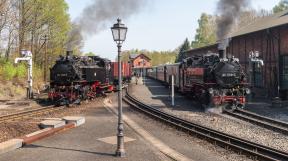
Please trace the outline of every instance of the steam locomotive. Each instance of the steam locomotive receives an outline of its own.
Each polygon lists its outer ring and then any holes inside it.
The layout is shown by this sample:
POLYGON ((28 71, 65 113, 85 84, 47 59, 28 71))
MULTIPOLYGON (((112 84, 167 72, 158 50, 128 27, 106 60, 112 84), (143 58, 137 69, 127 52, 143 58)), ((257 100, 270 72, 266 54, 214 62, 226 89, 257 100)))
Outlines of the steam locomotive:
MULTIPOLYGON (((117 84, 115 83, 118 76, 116 71, 118 68, 118 62, 113 62, 113 63, 106 59, 101 58, 97 56, 73 56, 71 51, 67 51, 66 56, 60 56, 53 67, 50 70, 50 89, 48 94, 48 98, 56 105, 68 105, 73 103, 80 104, 82 100, 92 99, 98 96, 102 96, 110 92, 114 91, 117 84)), ((124 78, 129 79, 130 77, 130 69, 128 63, 122 63, 123 73, 122 72, 124 78)))
POLYGON ((238 59, 233 57, 231 58, 224 58, 218 54, 214 53, 210 53, 203 55, 196 55, 185 59, 180 63, 165 65, 158 66, 151 69, 146 72, 148 76, 161 81, 167 85, 171 84, 171 76, 173 75, 175 79, 175 87, 181 92, 187 94, 191 96, 200 102, 206 107, 225 106, 225 107, 234 108, 244 107, 245 103, 245 95, 250 92, 247 86, 245 73, 243 71, 238 59))

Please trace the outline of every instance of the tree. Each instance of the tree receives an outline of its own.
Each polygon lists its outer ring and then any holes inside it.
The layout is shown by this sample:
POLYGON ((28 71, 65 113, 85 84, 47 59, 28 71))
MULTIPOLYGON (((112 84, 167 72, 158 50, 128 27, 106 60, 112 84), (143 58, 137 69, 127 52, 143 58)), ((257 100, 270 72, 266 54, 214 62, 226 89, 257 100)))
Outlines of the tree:
POLYGON ((199 26, 197 30, 196 31, 195 39, 194 40, 191 44, 192 48, 197 48, 205 46, 216 42, 216 24, 215 17, 211 15, 205 14, 207 13, 202 13, 201 17, 198 21, 199 26))
POLYGON ((96 54, 92 52, 87 52, 89 53, 85 53, 84 56, 96 56, 96 54))
POLYGON ((288 9, 288 0, 281 0, 277 5, 273 7, 273 13, 277 13, 288 9))
POLYGON ((177 62, 175 63, 180 62, 187 57, 185 55, 185 51, 186 51, 190 49, 190 43, 187 37, 182 45, 181 45, 179 53, 177 56, 176 60, 174 61, 177 62))

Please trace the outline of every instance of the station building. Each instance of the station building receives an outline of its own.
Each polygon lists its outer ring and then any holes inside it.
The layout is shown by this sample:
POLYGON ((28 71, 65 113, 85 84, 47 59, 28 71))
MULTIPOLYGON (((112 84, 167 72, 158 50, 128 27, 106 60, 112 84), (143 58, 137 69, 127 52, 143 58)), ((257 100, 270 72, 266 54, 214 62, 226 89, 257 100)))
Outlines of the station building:
MULTIPOLYGON (((271 98, 279 96, 284 99, 288 99, 288 29, 288 10, 266 17, 264 17, 246 26, 241 28, 237 32, 233 33, 229 37, 229 45, 226 49, 228 55, 238 58, 248 76, 252 78, 251 85, 252 93, 255 98, 271 98), (264 66, 255 65, 249 66, 249 53, 252 52, 258 51, 261 59, 264 61, 264 66)), ((211 45, 186 51, 186 56, 196 55, 203 54, 210 52, 214 53, 218 52, 218 43, 216 43, 211 45)))
POLYGON ((131 65, 131 67, 133 71, 134 72, 138 74, 141 74, 142 77, 142 74, 146 75, 146 70, 143 69, 148 68, 152 67, 151 66, 151 59, 147 56, 144 54, 131 54, 129 57, 129 61, 131 65))

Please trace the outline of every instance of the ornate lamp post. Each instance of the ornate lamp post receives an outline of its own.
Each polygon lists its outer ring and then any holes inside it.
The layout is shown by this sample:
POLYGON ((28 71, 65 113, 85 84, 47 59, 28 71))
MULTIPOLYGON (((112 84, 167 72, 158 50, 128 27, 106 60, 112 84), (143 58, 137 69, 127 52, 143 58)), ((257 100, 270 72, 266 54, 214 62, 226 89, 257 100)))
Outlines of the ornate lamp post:
POLYGON ((124 136, 123 131, 124 129, 122 115, 122 71, 121 66, 122 68, 121 57, 121 51, 122 43, 125 41, 126 37, 127 29, 128 29, 125 25, 121 23, 121 19, 117 19, 118 22, 111 27, 113 38, 116 43, 117 43, 118 51, 118 119, 117 138, 117 145, 116 156, 119 157, 125 157, 124 140, 124 136))

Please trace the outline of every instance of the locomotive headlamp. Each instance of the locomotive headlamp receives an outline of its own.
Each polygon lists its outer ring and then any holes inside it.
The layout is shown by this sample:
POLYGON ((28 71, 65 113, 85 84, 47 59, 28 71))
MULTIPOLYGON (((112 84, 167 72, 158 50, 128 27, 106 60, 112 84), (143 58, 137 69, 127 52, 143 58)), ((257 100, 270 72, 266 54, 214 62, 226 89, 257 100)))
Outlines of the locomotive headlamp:
POLYGON ((117 19, 118 22, 111 27, 111 29, 114 41, 117 43, 123 43, 121 42, 125 41, 126 37, 126 34, 128 29, 125 25, 121 23, 121 19, 117 19))
POLYGON ((208 89, 208 90, 211 95, 214 93, 214 90, 211 88, 208 89))
POLYGON ((248 94, 252 93, 251 92, 249 88, 246 88, 246 93, 248 94))

